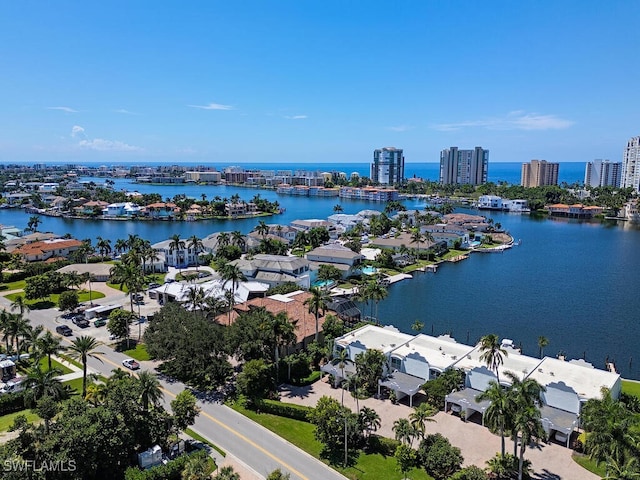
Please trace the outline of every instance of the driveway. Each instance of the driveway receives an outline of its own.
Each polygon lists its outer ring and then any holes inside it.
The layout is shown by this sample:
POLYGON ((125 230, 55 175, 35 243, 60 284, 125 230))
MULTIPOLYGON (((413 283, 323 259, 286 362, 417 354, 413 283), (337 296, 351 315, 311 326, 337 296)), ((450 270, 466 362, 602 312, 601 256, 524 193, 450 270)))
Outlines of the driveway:
MULTIPOLYGON (((436 422, 429 422, 426 426, 427 433, 441 433, 455 446, 461 449, 465 466, 474 465, 484 468, 488 460, 501 450, 501 438, 493 434, 485 427, 472 421, 464 422, 458 416, 439 411, 433 418, 436 422)), ((531 461, 536 474, 533 478, 548 480, 597 480, 601 478, 585 470, 571 459, 572 450, 557 444, 541 444, 539 448, 530 448, 525 451, 525 458, 531 461)), ((281 401, 310 406, 315 406, 319 398, 326 395, 342 401, 342 390, 334 388, 323 379, 307 387, 294 387, 286 385, 281 388, 281 401)), ((403 404, 394 405, 388 400, 369 399, 358 401, 359 408, 366 406, 375 410, 381 418, 381 426, 376 433, 382 436, 394 438, 393 423, 400 418, 408 418, 413 408, 403 404)), ((356 410, 356 401, 350 393, 344 391, 344 405, 354 411, 356 410)), ((513 452, 513 442, 507 438, 506 444, 507 452, 513 452)))

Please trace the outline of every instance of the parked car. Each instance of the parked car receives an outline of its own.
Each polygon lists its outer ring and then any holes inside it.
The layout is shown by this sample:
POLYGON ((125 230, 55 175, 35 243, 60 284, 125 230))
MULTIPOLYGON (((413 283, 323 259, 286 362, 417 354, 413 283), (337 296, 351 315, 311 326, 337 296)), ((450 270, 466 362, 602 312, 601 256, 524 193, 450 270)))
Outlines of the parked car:
POLYGON ((140 302, 144 300, 144 299, 143 295, 138 293, 133 295, 133 299, 134 301, 138 301, 140 302))
POLYGON ((77 319, 74 323, 77 324, 75 325, 81 328, 86 328, 90 326, 90 323, 85 317, 77 319))
POLYGON ((159 283, 150 283, 148 286, 149 289, 157 288, 161 286, 159 283))
POLYGON ((122 361, 122 365, 127 368, 132 370, 136 370, 140 368, 140 366, 138 362, 133 359, 128 358, 122 361))
POLYGON ((69 326, 65 325, 60 325, 56 327, 56 332, 61 335, 66 336, 71 336, 73 332, 71 328, 69 326))
POLYGON ((103 318, 99 318, 94 321, 94 326, 97 327, 101 327, 106 325, 107 324, 107 320, 103 318))

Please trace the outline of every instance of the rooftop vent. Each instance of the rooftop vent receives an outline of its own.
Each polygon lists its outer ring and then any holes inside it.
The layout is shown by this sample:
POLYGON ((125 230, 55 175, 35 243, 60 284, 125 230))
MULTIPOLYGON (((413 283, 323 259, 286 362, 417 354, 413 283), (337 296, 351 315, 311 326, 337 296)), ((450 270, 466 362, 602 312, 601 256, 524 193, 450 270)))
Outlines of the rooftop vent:
POLYGON ((543 369, 542 368, 538 368, 538 372, 542 373, 543 371, 543 369))

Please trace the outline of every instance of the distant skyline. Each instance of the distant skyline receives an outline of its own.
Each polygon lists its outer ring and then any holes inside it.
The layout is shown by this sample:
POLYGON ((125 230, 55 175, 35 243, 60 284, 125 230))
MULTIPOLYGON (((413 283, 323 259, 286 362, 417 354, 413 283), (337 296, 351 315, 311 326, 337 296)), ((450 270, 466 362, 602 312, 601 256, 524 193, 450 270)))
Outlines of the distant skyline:
POLYGON ((329 0, 324 2, 202 1, 179 3, 117 1, 92 4, 78 1, 5 3, 0 18, 0 162, 101 163, 140 163, 216 164, 268 163, 371 163, 374 149, 391 146, 403 149, 407 164, 439 161, 440 150, 453 146, 468 150, 480 145, 490 151, 490 163, 544 160, 551 162, 586 162, 601 158, 619 162, 629 137, 640 135, 640 110, 637 106, 638 35, 628 20, 640 16, 640 2, 632 1, 423 1, 394 2, 329 0))

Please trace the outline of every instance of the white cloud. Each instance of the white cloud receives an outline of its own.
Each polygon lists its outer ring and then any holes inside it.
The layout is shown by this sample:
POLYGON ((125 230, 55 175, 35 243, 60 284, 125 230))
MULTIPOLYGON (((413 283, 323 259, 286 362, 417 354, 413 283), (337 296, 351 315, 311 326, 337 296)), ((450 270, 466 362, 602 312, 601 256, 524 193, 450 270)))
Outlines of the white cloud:
POLYGON ((139 152, 144 150, 141 147, 133 146, 120 141, 107 140, 98 138, 82 140, 78 143, 79 147, 91 150, 98 151, 139 152))
POLYGON ((404 132, 413 129, 414 127, 407 125, 399 125, 397 126, 393 126, 387 127, 388 130, 396 132, 404 132))
POLYGON ((235 108, 232 106, 214 103, 210 103, 207 105, 188 105, 189 107, 207 110, 232 110, 235 108))
POLYGON ((129 115, 138 115, 137 113, 129 111, 125 109, 117 109, 112 111, 115 113, 117 113, 129 115))
POLYGON ((74 138, 75 138, 80 135, 84 136, 86 138, 85 130, 83 127, 76 125, 75 124, 72 128, 71 133, 71 137, 74 138))
POLYGON ((64 106, 56 106, 54 107, 46 107, 47 109, 52 110, 57 110, 62 111, 68 113, 78 113, 78 111, 72 108, 64 106))
POLYGON ((295 115, 291 116, 285 116, 284 118, 288 119, 295 120, 307 119, 309 117, 306 115, 295 115))
POLYGON ((490 117, 483 119, 433 125, 432 128, 439 131, 456 131, 465 128, 483 128, 491 130, 523 130, 527 131, 536 130, 556 130, 570 128, 576 122, 550 114, 527 113, 522 111, 513 111, 501 117, 490 117))

